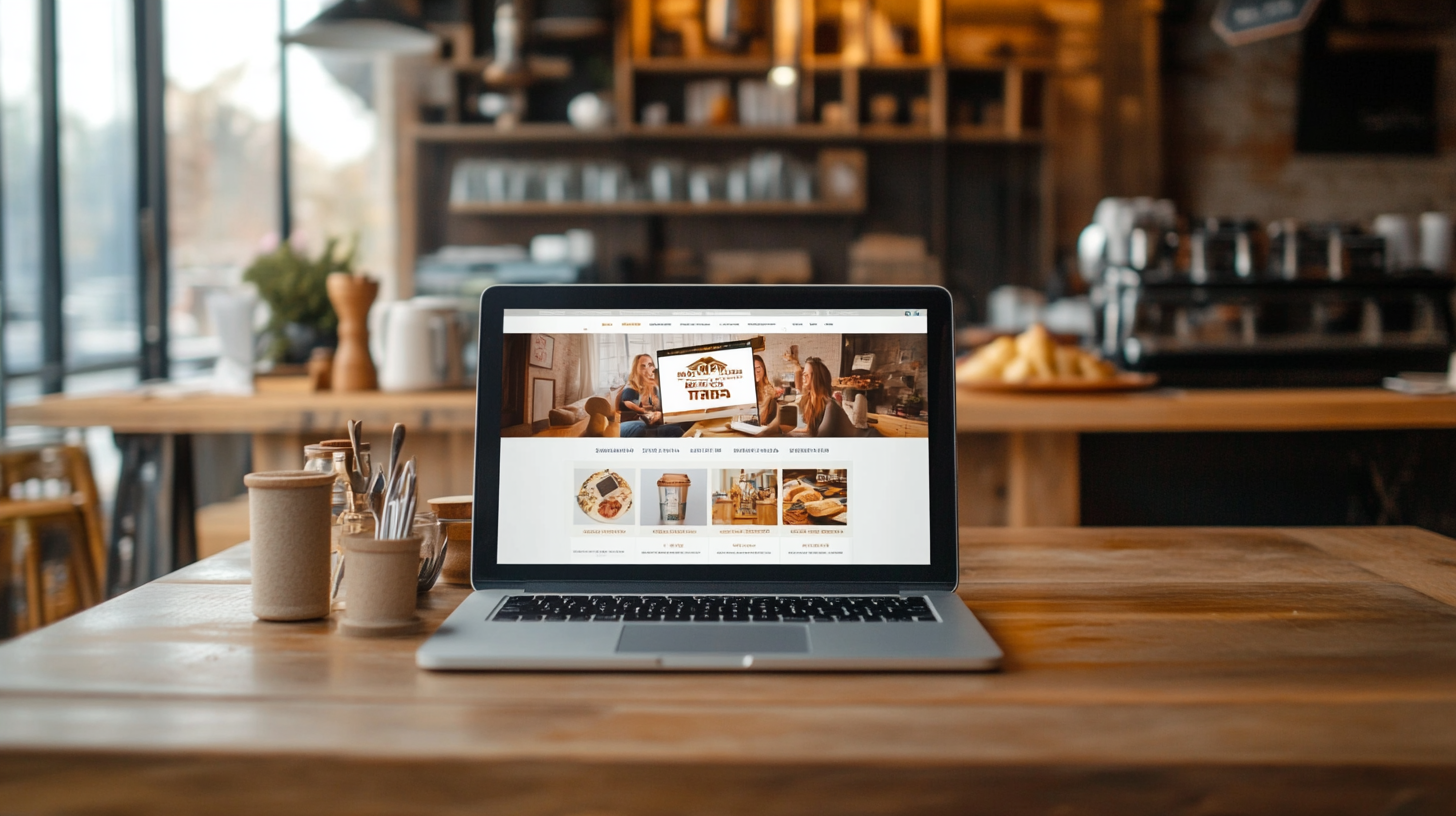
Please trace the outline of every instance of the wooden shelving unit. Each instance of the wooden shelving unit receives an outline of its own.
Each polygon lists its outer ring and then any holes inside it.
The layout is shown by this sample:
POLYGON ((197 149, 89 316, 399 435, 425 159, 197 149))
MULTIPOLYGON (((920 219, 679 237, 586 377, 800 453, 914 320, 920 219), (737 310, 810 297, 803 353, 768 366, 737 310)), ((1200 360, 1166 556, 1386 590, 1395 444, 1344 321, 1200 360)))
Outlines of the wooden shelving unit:
MULTIPOLYGON (((843 0, 844 17, 860 20, 858 29, 845 22, 837 53, 815 53, 816 0, 803 0, 796 122, 786 126, 690 125, 684 121, 684 86, 691 81, 728 80, 735 103, 743 81, 765 81, 775 64, 773 20, 741 54, 707 51, 691 57, 654 51, 653 0, 620 0, 611 35, 613 126, 581 131, 564 122, 524 122, 508 129, 481 122, 420 123, 401 110, 401 267, 406 280, 415 258, 445 244, 528 240, 531 231, 560 231, 564 219, 598 230, 599 263, 605 268, 624 255, 650 271, 658 252, 680 246, 692 251, 776 246, 775 242, 804 241, 822 281, 843 280, 848 242, 870 230, 922 235, 947 272, 949 283, 984 295, 995 267, 1041 271, 1049 260, 1050 187, 1045 181, 1045 148, 1054 68, 1051 59, 1014 57, 965 59, 946 46, 943 0, 918 0, 916 54, 886 54, 871 25, 876 0, 843 0), (637 173, 658 157, 720 164, 744 158, 759 144, 813 165, 818 150, 861 150, 866 194, 856 203, 727 202, 521 203, 450 202, 447 195, 452 165, 463 159, 487 157, 621 162, 637 173), (875 94, 893 94, 899 102, 895 123, 874 122, 868 109, 875 94), (642 108, 653 101, 669 104, 670 116, 666 125, 643 125, 642 108), (843 118, 827 124, 822 117, 827 102, 842 105, 843 118), (793 232, 794 216, 814 216, 814 228, 793 232)), ((454 71, 478 73, 489 57, 460 53, 471 32, 457 29, 454 71)))

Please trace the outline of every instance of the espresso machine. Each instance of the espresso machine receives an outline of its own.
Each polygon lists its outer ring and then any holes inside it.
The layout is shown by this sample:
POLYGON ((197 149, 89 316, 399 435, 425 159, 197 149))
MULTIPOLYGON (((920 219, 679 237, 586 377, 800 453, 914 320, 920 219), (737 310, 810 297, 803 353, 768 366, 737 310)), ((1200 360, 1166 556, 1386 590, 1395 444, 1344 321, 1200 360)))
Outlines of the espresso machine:
POLYGON ((1262 226, 1250 220, 1209 218, 1191 223, 1179 218, 1171 202, 1146 199, 1104 199, 1078 243, 1082 273, 1092 284, 1092 300, 1099 314, 1097 342, 1105 356, 1130 370, 1157 373, 1164 385, 1223 387, 1369 386, 1402 371, 1445 371, 1453 343, 1452 278, 1448 271, 1388 264, 1384 238, 1347 223, 1303 223, 1286 219, 1262 226))

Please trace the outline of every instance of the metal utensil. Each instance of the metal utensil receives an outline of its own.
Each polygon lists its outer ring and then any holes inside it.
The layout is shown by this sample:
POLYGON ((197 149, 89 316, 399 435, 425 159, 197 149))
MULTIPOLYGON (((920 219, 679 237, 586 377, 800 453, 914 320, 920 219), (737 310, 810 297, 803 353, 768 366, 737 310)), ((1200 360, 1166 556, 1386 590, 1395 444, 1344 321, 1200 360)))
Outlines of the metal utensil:
POLYGON ((449 542, 444 536, 443 531, 438 531, 437 535, 441 537, 440 545, 438 549, 432 556, 421 559, 417 588, 418 593, 427 592, 433 587, 440 577, 449 542))
POLYGON ((403 468, 399 468, 390 480, 385 492, 382 520, 375 537, 383 539, 407 537, 412 522, 415 504, 415 461, 412 457, 403 468))
POLYGON ((388 474, 392 479, 397 467, 398 459, 404 443, 406 432, 405 426, 401 423, 396 423, 393 427, 390 452, 389 457, 389 465, 388 474))
POLYGON ((362 421, 351 419, 348 423, 348 434, 354 458, 354 472, 360 476, 361 485, 355 491, 362 492, 364 488, 362 483, 368 478, 369 473, 368 466, 363 458, 361 441, 362 433, 362 421))
POLYGON ((378 530, 381 522, 382 503, 384 487, 384 476, 382 466, 378 466, 369 481, 367 493, 369 509, 374 519, 376 530, 378 530))

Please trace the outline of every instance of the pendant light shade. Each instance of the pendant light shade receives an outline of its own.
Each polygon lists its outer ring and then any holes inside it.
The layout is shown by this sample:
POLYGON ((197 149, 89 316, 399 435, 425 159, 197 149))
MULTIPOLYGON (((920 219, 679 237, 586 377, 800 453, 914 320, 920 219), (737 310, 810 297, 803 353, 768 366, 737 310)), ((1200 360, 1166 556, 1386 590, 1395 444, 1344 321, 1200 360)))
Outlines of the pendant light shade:
POLYGON ((406 13, 392 0, 340 0, 296 31, 284 37, 285 42, 323 49, 400 54, 432 54, 439 46, 439 37, 426 29, 421 20, 406 13))

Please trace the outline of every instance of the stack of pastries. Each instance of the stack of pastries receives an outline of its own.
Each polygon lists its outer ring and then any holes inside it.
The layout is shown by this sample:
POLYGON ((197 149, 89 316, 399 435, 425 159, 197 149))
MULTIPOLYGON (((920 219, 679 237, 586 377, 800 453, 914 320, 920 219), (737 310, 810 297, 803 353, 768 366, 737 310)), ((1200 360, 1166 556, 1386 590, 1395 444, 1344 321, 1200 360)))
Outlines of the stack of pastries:
POLYGON ((1092 382, 1116 379, 1118 371, 1111 363, 1078 348, 1058 345, 1042 325, 1036 324, 1015 338, 1002 336, 957 364, 956 381, 970 384, 985 383, 1092 382))

